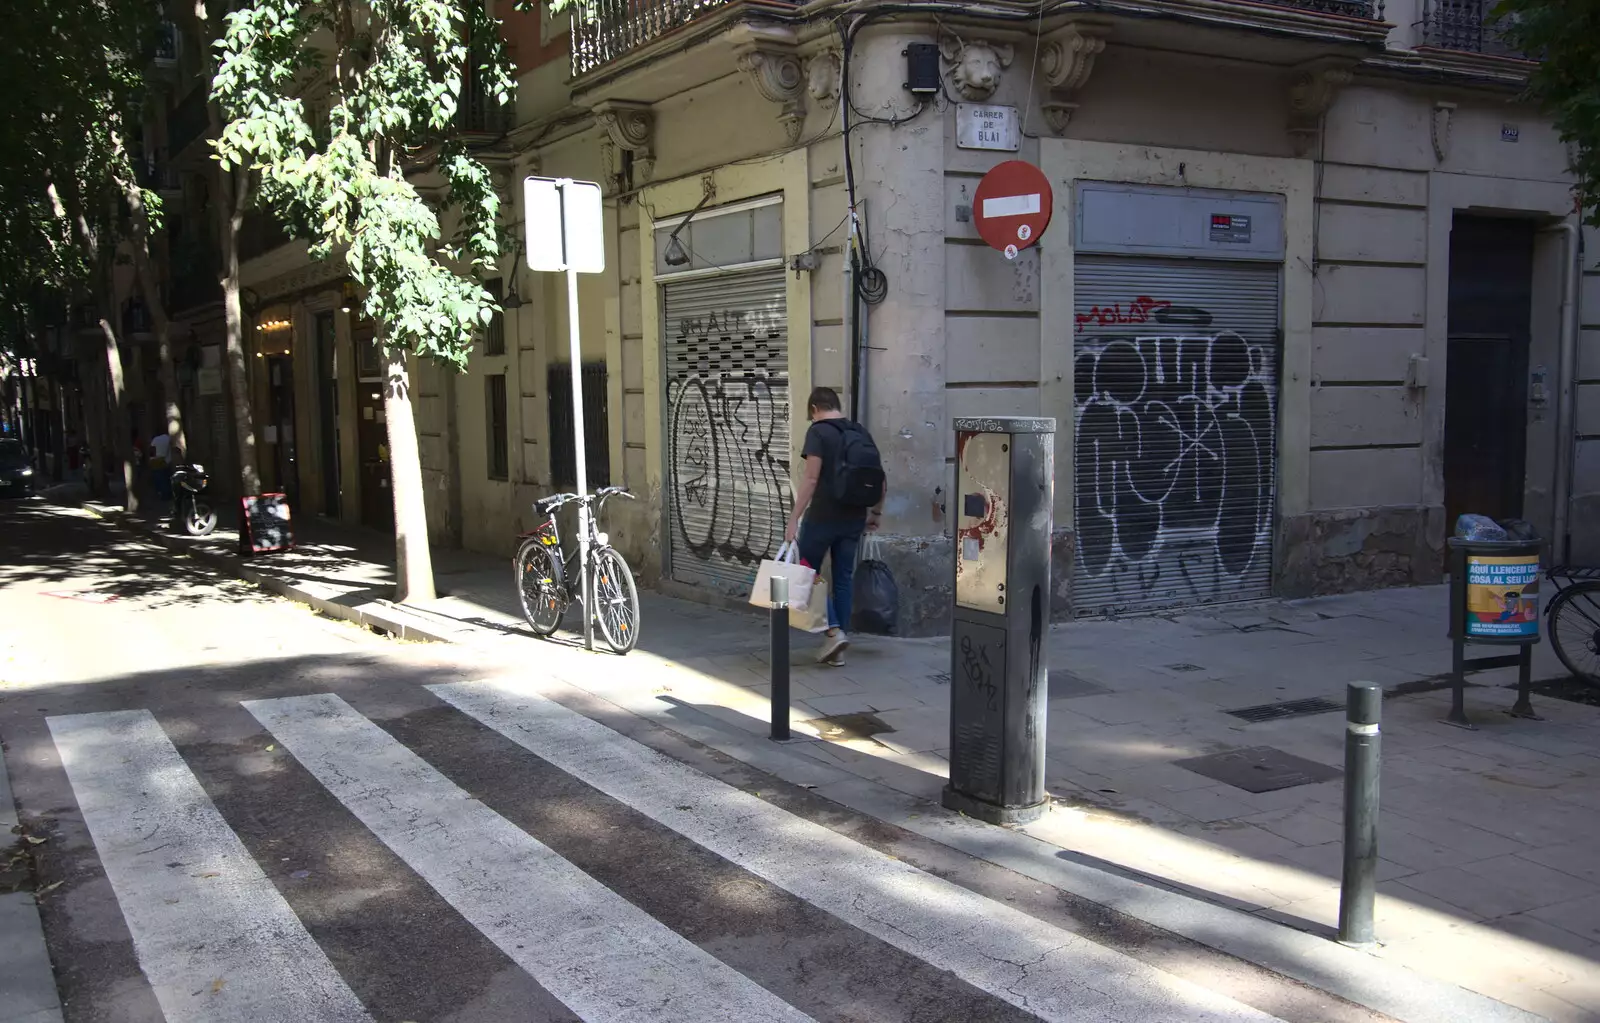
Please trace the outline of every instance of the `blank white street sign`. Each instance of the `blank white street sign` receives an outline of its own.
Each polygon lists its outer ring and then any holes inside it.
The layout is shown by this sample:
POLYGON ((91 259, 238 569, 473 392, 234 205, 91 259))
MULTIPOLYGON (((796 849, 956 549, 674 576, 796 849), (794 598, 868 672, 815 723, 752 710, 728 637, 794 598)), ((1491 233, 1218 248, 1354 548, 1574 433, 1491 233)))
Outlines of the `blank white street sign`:
POLYGON ((579 273, 598 273, 604 271, 604 231, 601 187, 595 182, 529 176, 524 180, 525 220, 528 265, 531 270, 545 272, 573 270, 579 273))

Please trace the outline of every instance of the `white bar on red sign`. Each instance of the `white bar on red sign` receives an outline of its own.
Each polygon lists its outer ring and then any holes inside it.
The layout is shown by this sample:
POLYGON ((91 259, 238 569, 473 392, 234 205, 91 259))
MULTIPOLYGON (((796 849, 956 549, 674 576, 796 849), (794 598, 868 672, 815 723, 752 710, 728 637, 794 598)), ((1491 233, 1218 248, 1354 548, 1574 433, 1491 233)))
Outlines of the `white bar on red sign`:
POLYGON ((1041 197, 1038 192, 1025 195, 1018 195, 988 198, 984 199, 982 206, 982 217, 989 218, 1039 214, 1041 197))

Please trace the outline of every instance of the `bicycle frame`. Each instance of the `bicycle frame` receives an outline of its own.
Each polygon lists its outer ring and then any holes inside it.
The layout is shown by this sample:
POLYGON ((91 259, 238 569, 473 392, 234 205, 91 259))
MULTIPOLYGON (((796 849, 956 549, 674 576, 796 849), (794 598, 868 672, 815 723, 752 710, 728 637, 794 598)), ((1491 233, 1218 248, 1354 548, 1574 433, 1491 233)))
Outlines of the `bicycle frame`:
MULTIPOLYGON (((586 517, 590 557, 600 547, 609 543, 609 536, 598 528, 597 523, 599 515, 610 498, 620 494, 632 497, 624 488, 604 488, 609 491, 580 497, 574 495, 550 508, 544 521, 532 530, 518 534, 518 540, 536 539, 547 548, 563 570, 574 561, 577 553, 563 548, 556 513, 560 508, 572 503, 593 506, 586 517)), ((573 580, 563 571, 561 588, 569 598, 577 595, 573 580)))

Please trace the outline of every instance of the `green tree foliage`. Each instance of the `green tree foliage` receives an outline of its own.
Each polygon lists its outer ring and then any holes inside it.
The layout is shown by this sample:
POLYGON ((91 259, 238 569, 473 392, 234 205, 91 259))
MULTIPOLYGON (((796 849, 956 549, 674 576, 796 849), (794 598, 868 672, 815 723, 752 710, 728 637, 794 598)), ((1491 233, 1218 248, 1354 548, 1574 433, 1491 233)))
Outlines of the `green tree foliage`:
POLYGON ((1503 0, 1495 9, 1498 30, 1519 50, 1539 60, 1530 77, 1527 93, 1549 113, 1562 139, 1574 149, 1574 172, 1578 179, 1577 194, 1590 224, 1600 227, 1600 0, 1503 0))
POLYGON ((474 0, 378 0, 363 6, 344 0, 261 0, 228 14, 214 78, 214 91, 228 119, 216 148, 220 160, 259 167, 262 201, 310 235, 313 259, 343 254, 351 276, 363 291, 362 313, 382 325, 385 345, 463 368, 480 326, 491 321, 495 299, 476 279, 499 255, 495 224, 500 205, 488 169, 451 135, 472 53, 480 81, 499 102, 509 101, 512 85, 496 23, 474 0), (460 230, 444 239, 439 217, 407 174, 419 171, 412 157, 426 150, 460 219, 460 230), (311 121, 308 92, 327 81, 326 130, 311 121))
POLYGON ((397 547, 397 600, 427 600, 434 595, 418 443, 409 392, 408 357, 421 357, 463 370, 472 347, 496 310, 495 299, 479 281, 500 257, 497 226, 500 202, 489 170, 453 131, 470 73, 478 90, 504 106, 514 88, 497 22, 478 0, 252 0, 228 12, 217 48, 211 91, 225 119, 215 150, 224 172, 239 166, 256 169, 263 203, 310 238, 312 258, 342 257, 361 294, 361 313, 375 322, 386 353, 384 396, 397 547), (455 229, 446 237, 435 205, 453 209, 455 229))
MULTIPOLYGON (((12 306, 26 306, 51 293, 68 299, 93 298, 99 307, 101 344, 81 346, 89 437, 98 446, 97 463, 107 467, 113 450, 122 452, 124 483, 131 503, 131 463, 126 438, 117 436, 127 418, 109 274, 118 238, 127 222, 129 200, 139 209, 141 226, 159 215, 159 198, 140 189, 129 142, 143 103, 143 70, 153 46, 157 15, 154 6, 134 0, 18 0, 7 7, 7 30, 0 38, 0 93, 7 101, 0 113, 0 227, 6 242, 0 249, 0 286, 12 306), (96 391, 108 394, 116 414, 105 419, 96 391)), ((97 473, 90 484, 98 490, 103 476, 97 473)))

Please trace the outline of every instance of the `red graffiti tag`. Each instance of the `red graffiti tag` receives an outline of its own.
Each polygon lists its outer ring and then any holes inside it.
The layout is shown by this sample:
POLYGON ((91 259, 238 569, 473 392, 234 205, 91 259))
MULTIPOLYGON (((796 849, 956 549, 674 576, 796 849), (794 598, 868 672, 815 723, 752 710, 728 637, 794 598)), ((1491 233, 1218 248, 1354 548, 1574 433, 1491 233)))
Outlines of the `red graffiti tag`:
POLYGON ((1156 300, 1148 296, 1139 296, 1129 303, 1126 310, 1120 302, 1106 307, 1094 306, 1086 313, 1075 314, 1076 330, 1082 332, 1086 324, 1095 324, 1099 326, 1113 326, 1123 324, 1145 324, 1154 312, 1169 308, 1172 302, 1164 300, 1156 300))

